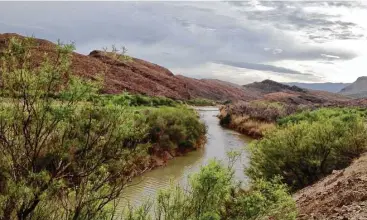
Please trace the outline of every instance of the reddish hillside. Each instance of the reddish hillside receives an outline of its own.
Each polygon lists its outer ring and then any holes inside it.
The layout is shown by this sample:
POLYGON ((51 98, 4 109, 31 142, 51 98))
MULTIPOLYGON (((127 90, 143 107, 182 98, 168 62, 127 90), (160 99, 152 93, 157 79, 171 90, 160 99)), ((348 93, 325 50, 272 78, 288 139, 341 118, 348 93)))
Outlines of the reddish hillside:
POLYGON ((252 96, 256 99, 265 99, 265 100, 282 102, 290 104, 302 104, 306 105, 313 104, 333 104, 342 103, 350 101, 350 98, 337 94, 324 91, 309 90, 297 87, 298 86, 291 86, 279 83, 274 81, 268 80, 263 80, 265 81, 252 83, 247 85, 244 85, 243 88, 247 94, 248 93, 257 94, 257 96, 252 96))
MULTIPOLYGON (((172 72, 165 68, 160 66, 140 59, 135 58, 123 61, 113 58, 104 52, 100 51, 92 51, 88 56, 76 53, 73 53, 72 66, 73 73, 83 77, 93 78, 100 74, 105 75, 105 81, 104 92, 109 93, 120 93, 126 90, 133 93, 139 93, 154 96, 164 96, 176 99, 184 100, 194 98, 203 98, 217 100, 226 100, 249 99, 248 95, 237 85, 217 80, 199 80, 181 76, 175 76, 172 72)), ((44 53, 47 52, 50 59, 55 58, 55 44, 49 41, 36 38, 37 46, 33 52, 32 56, 34 64, 37 65, 43 60, 44 53)), ((15 34, 0 34, 0 50, 6 47, 8 40, 13 37, 22 38, 25 37, 15 34)))
POLYGON ((215 100, 250 100, 254 98, 253 94, 245 92, 241 87, 241 86, 231 83, 219 80, 211 79, 197 79, 186 77, 181 75, 175 76, 182 81, 186 85, 188 93, 189 93, 191 98, 205 98, 215 100))

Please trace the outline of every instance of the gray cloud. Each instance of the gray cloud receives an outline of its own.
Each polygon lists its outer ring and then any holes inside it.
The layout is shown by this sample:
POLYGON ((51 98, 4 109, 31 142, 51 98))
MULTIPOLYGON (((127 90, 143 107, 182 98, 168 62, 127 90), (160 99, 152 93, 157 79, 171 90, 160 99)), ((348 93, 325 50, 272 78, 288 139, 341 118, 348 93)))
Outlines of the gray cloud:
POLYGON ((365 37, 362 33, 354 32, 360 28, 356 23, 343 20, 338 16, 324 14, 320 12, 310 12, 304 10, 304 6, 358 8, 363 6, 351 2, 333 3, 288 1, 282 2, 271 2, 267 1, 255 4, 248 2, 68 2, 0 2, 0 32, 12 32, 44 38, 54 41, 58 39, 76 42, 77 51, 86 54, 92 50, 113 44, 126 46, 129 50, 129 54, 174 69, 182 69, 181 74, 190 75, 190 69, 219 61, 231 66, 295 76, 306 74, 298 70, 287 67, 275 66, 267 63, 286 61, 327 61, 332 57, 339 57, 339 60, 349 60, 359 56, 354 51, 339 47, 326 47, 320 43, 328 42, 333 40, 358 39, 365 37), (303 40, 299 40, 295 33, 305 36, 303 40), (329 57, 321 56, 326 53, 329 57))
POLYGON ((290 69, 281 67, 279 67, 272 65, 263 64, 249 63, 244 62, 224 61, 220 61, 216 63, 218 63, 235 67, 248 69, 264 71, 269 71, 277 73, 292 74, 299 75, 303 75, 308 76, 306 75, 311 75, 313 74, 305 73, 304 73, 290 69))

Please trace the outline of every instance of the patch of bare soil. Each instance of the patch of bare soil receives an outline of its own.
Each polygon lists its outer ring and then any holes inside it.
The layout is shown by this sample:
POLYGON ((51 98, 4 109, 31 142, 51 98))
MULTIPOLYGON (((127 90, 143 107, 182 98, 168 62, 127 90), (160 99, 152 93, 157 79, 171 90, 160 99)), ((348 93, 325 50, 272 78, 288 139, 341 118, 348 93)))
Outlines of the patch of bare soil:
POLYGON ((339 171, 335 171, 330 175, 318 182, 297 192, 294 196, 299 210, 299 220, 308 220, 312 219, 323 220, 367 220, 367 154, 363 154, 360 158, 355 160, 349 167, 339 171))

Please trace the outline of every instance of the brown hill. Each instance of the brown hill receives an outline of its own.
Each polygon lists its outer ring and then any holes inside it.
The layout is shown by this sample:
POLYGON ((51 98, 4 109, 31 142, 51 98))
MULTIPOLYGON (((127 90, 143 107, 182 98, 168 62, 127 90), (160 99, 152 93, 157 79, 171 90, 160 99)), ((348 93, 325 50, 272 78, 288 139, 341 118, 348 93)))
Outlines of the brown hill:
MULTIPOLYGON (((103 74, 105 78, 104 92, 113 94, 122 92, 126 90, 133 93, 139 93, 154 96, 165 96, 170 98, 183 100, 195 98, 203 98, 223 101, 227 100, 248 99, 248 95, 237 85, 217 80, 201 80, 180 76, 176 76, 170 71, 163 67, 140 59, 134 58, 123 61, 114 58, 105 52, 94 50, 88 56, 77 53, 73 53, 72 66, 72 72, 77 75, 88 78, 95 78, 98 74, 103 74)), ((37 66, 42 61, 44 53, 47 52, 50 59, 55 58, 55 44, 49 41, 41 39, 35 39, 37 43, 37 48, 33 51, 32 60, 37 66)), ((4 48, 12 37, 21 38, 25 37, 15 34, 0 34, 0 50, 4 48)))
POLYGON ((310 90, 301 88, 296 86, 292 86, 280 83, 270 80, 265 80, 261 82, 256 82, 242 86, 246 93, 254 94, 252 97, 255 99, 263 99, 271 101, 276 101, 283 102, 291 104, 306 104, 304 105, 313 104, 328 104, 326 103, 334 104, 348 101, 350 98, 337 94, 324 91, 310 90))
POLYGON ((350 96, 356 98, 362 98, 367 97, 367 76, 364 76, 360 77, 353 83, 349 85, 344 88, 339 92, 340 94, 350 96))
POLYGON ((186 86, 189 94, 191 98, 205 98, 215 100, 250 100, 254 98, 253 94, 247 92, 242 89, 240 85, 235 84, 219 80, 213 79, 197 79, 186 77, 178 74, 177 78, 181 80, 186 86))

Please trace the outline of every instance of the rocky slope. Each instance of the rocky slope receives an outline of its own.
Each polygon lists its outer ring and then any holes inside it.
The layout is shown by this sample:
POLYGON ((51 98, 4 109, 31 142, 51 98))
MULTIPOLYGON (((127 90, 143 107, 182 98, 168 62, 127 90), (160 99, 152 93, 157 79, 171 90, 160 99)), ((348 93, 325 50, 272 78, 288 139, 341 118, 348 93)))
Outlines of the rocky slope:
POLYGON ((246 92, 242 89, 240 85, 235 84, 215 79, 197 79, 186 77, 178 74, 177 78, 181 80, 186 86, 188 92, 191 98, 205 98, 215 100, 249 100, 254 98, 253 94, 246 92))
POLYGON ((313 90, 325 91, 335 93, 337 93, 342 89, 351 84, 349 83, 332 83, 328 82, 324 83, 303 83, 295 82, 291 82, 289 83, 284 83, 284 84, 292 86, 296 86, 301 88, 313 90))
MULTIPOLYGON (((140 59, 134 58, 127 60, 122 60, 114 58, 108 53, 96 50, 91 52, 88 56, 76 53, 73 53, 72 66, 73 73, 80 76, 93 79, 102 74, 105 80, 104 93, 120 93, 126 90, 133 93, 139 93, 154 96, 165 96, 175 99, 184 100, 196 98, 203 98, 223 101, 228 100, 246 99, 248 95, 237 85, 217 80, 199 80, 182 76, 176 76, 170 71, 163 67, 140 59)), ((32 57, 35 65, 39 65, 46 51, 51 59, 55 59, 55 44, 49 41, 41 39, 36 39, 37 46, 33 52, 32 57)), ((15 34, 0 34, 0 50, 7 46, 8 41, 13 37, 20 38, 25 37, 15 34)))
POLYGON ((290 104, 302 104, 306 105, 313 104, 332 104, 344 102, 348 101, 350 98, 344 96, 339 94, 336 94, 324 91, 320 91, 304 89, 296 86, 291 86, 280 83, 270 80, 263 80, 265 81, 252 83, 242 86, 246 93, 251 93, 254 99, 263 99, 265 100, 282 102, 290 104))
POLYGON ((339 93, 343 95, 352 96, 350 97, 358 98, 367 97, 367 76, 363 76, 361 77, 360 77, 353 83, 342 89, 339 93))
POLYGON ((331 220, 347 219, 352 220, 358 220, 367 219, 367 154, 365 154, 356 160, 348 167, 339 171, 335 171, 330 175, 315 184, 305 188, 295 194, 294 197, 297 203, 299 210, 299 220, 308 220, 313 219, 322 220, 326 219, 331 220))

